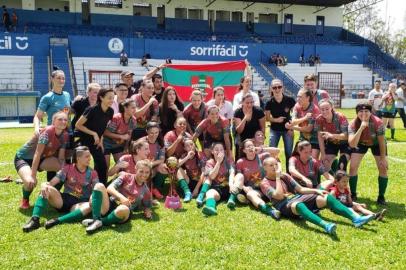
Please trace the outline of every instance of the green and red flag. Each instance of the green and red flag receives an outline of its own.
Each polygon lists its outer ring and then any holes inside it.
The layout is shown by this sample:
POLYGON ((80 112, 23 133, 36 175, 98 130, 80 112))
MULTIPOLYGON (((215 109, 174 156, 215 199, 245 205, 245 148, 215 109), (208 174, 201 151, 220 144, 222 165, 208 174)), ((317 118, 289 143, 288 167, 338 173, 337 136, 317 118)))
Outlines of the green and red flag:
POLYGON ((178 95, 183 101, 189 100, 191 93, 194 89, 198 89, 206 95, 206 101, 212 98, 213 87, 222 86, 225 91, 225 98, 231 101, 237 92, 241 77, 243 77, 246 66, 245 61, 233 61, 231 62, 225 62, 213 64, 192 64, 194 65, 186 64, 170 64, 165 67, 162 72, 163 75, 164 87, 171 86, 175 88, 178 95))

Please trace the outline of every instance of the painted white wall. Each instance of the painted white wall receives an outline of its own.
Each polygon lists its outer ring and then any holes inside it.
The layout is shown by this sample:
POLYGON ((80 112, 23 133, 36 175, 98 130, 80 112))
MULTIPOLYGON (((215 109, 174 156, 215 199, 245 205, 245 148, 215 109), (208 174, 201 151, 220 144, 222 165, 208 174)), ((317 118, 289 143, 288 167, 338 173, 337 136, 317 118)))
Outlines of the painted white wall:
POLYGON ((0 7, 4 6, 2 5, 6 6, 7 9, 15 8, 20 9, 22 8, 22 1, 20 0, 16 1, 10 0, 2 0, 0 3, 1 3, 0 7))

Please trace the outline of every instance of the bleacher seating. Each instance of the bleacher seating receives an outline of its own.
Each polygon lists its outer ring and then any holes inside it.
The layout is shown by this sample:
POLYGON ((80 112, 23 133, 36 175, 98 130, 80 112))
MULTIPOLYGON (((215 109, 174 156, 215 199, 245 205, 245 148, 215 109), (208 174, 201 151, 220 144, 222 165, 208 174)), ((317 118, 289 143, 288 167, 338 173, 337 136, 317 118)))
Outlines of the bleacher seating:
POLYGON ((306 74, 310 74, 320 72, 342 72, 342 81, 344 85, 370 85, 372 82, 372 71, 362 65, 354 64, 323 64, 315 66, 302 66, 298 63, 289 63, 288 65, 279 67, 282 71, 286 72, 297 82, 302 85, 303 83, 303 79, 306 74))
POLYGON ((32 70, 33 66, 33 57, 29 56, 17 56, 9 55, 11 56, 2 55, 0 58, 0 91, 32 91, 33 85, 33 74, 32 70))

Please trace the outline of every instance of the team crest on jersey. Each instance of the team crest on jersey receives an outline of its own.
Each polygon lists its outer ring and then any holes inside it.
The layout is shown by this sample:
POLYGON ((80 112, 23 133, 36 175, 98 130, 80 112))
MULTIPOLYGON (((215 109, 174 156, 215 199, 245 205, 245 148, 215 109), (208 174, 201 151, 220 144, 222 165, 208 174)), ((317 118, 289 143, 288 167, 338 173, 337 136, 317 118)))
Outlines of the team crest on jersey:
POLYGON ((287 113, 291 110, 287 107, 286 106, 284 110, 285 112, 286 113, 287 113))
POLYGON ((204 97, 205 96, 210 95, 211 97, 213 86, 213 81, 214 81, 213 77, 205 75, 201 74, 203 75, 199 75, 193 76, 191 78, 191 88, 193 89, 197 89, 201 91, 204 97))

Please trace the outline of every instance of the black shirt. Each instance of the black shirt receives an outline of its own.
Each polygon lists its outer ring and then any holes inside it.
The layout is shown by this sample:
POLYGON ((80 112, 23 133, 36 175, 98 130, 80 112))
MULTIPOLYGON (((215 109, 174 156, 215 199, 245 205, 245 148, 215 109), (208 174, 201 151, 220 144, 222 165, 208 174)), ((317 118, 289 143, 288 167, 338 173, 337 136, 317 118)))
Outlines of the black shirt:
MULTIPOLYGON (((163 112, 160 107, 159 114, 160 112, 160 117, 161 125, 160 123, 161 128, 161 132, 162 136, 165 136, 166 133, 174 129, 174 124, 177 118, 177 114, 176 111, 170 108, 169 107, 167 113, 166 111, 167 119, 166 123, 165 124, 162 120, 162 114, 163 112)), ((183 111, 184 109, 183 103, 178 105, 178 110, 183 111)))
POLYGON ((132 86, 128 87, 128 93, 127 98, 129 98, 134 95, 139 93, 139 88, 140 88, 143 81, 144 80, 139 80, 135 82, 134 82, 132 86))
MULTIPOLYGON (((87 108, 84 112, 83 115, 87 120, 84 126, 91 130, 96 132, 100 138, 102 136, 106 128, 108 123, 112 118, 114 114, 113 109, 109 107, 106 112, 103 111, 100 104, 87 108)), ((90 145, 94 144, 94 140, 92 136, 83 132, 79 132, 80 140, 83 145, 90 145)))
POLYGON ((163 86, 161 89, 161 92, 158 94, 157 95, 154 91, 155 99, 159 102, 157 103, 161 103, 162 96, 165 89, 163 86))
POLYGON ((80 99, 76 100, 72 103, 71 108, 73 110, 74 114, 74 116, 72 120, 72 130, 75 130, 75 125, 78 120, 85 110, 87 108, 90 106, 89 98, 87 97, 83 97, 80 99))
MULTIPOLYGON (((240 140, 241 142, 249 138, 254 138, 255 136, 255 132, 259 130, 261 130, 260 122, 259 120, 266 116, 265 115, 262 109, 258 107, 254 106, 253 109, 252 117, 250 121, 246 122, 243 132, 240 135, 240 140)), ((234 113, 234 117, 242 120, 245 116, 242 108, 238 108, 234 113)))
POLYGON ((272 122, 271 125, 271 129, 277 131, 288 131, 285 127, 285 123, 289 122, 291 120, 291 116, 290 114, 296 102, 294 101, 296 100, 291 97, 283 95, 282 101, 279 103, 276 101, 274 97, 273 97, 266 103, 265 107, 265 111, 270 111, 271 114, 273 118, 284 117, 286 117, 285 118, 284 122, 280 123, 276 123, 272 122))

